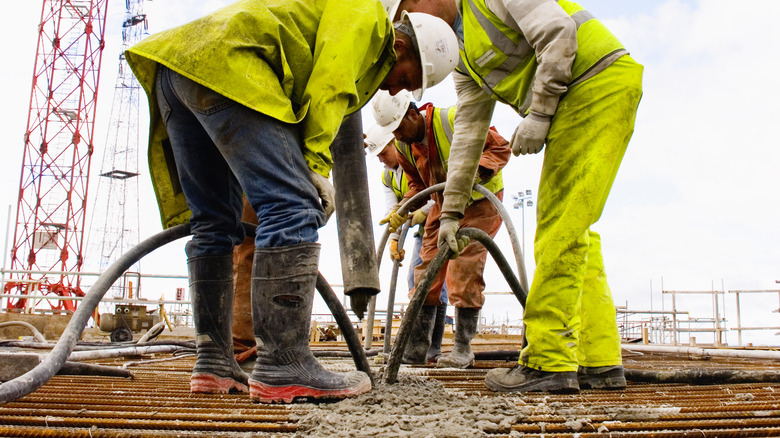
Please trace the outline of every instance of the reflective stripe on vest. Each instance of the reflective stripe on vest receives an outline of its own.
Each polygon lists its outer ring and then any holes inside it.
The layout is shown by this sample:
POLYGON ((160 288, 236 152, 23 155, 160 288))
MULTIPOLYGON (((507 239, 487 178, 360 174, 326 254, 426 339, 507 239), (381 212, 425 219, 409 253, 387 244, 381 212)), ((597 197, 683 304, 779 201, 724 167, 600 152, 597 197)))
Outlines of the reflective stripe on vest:
MULTIPOLYGON (((454 120, 456 107, 442 108, 433 107, 432 127, 434 138, 441 163, 446 174, 448 167, 448 162, 454 131, 454 120)), ((503 183, 501 171, 482 184, 494 194, 503 189, 503 183)), ((484 196, 476 191, 472 191, 472 200, 482 199, 484 196)))
POLYGON ((402 199, 404 194, 409 191, 408 182, 403 169, 399 166, 395 171, 391 169, 385 168, 382 174, 382 183, 387 187, 392 189, 398 201, 402 199))
MULTIPOLYGON (((468 44, 461 41, 460 48, 461 61, 458 68, 461 72, 469 74, 485 91, 497 99, 514 107, 520 112, 524 112, 530 104, 530 99, 525 99, 532 85, 537 65, 535 52, 523 35, 507 25, 488 9, 484 0, 463 0, 461 10, 464 23, 464 37, 468 44)), ((615 59, 614 54, 619 51, 627 53, 615 36, 586 10, 576 3, 568 0, 558 0, 558 3, 576 23, 578 48, 572 68, 571 86, 587 76, 598 65, 604 59, 615 59)))

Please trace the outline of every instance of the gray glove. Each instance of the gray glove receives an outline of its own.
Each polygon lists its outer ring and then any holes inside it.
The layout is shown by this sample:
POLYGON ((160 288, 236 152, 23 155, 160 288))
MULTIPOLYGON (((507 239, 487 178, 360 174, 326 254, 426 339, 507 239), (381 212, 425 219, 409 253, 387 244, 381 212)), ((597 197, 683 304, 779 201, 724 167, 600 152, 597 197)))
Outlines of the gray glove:
POLYGON ((321 201, 322 207, 324 208, 326 216, 326 223, 335 211, 335 190, 329 179, 316 172, 310 171, 312 182, 317 190, 321 201))
POLYGON ((453 252, 452 259, 457 258, 461 252, 469 243, 469 238, 465 237, 457 238, 457 232, 459 229, 459 219, 453 215, 447 213, 443 213, 440 219, 440 223, 438 233, 438 239, 437 244, 439 248, 446 244, 453 252))
POLYGON ((540 113, 532 112, 524 118, 517 127, 511 140, 512 153, 516 156, 520 154, 535 154, 541 151, 542 149, 551 124, 551 117, 540 113))

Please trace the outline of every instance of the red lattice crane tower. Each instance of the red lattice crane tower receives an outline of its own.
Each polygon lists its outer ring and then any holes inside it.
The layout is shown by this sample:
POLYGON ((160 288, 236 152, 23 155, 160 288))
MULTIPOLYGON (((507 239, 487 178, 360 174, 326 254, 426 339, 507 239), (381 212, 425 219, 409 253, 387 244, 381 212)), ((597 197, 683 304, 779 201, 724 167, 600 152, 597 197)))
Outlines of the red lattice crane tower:
POLYGON ((11 275, 5 286, 5 293, 19 294, 19 298, 8 298, 7 310, 25 309, 27 295, 52 295, 52 299, 47 299, 52 309, 75 310, 73 301, 57 300, 56 296, 83 296, 78 275, 83 263, 82 253, 86 207, 100 69, 104 44, 107 0, 43 0, 27 125, 24 137, 25 148, 23 157, 13 244, 11 251, 11 275))

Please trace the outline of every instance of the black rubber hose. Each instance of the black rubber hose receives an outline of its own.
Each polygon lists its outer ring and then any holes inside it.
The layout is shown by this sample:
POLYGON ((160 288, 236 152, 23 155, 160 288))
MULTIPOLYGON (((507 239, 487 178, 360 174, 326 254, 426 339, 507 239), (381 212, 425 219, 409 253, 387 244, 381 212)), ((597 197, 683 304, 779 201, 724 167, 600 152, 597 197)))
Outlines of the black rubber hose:
MULTIPOLYGON (((452 250, 447 246, 442 246, 431 262, 428 269, 423 276, 408 306, 397 335, 395 343, 389 358, 384 380, 389 384, 395 383, 400 365, 403 352, 410 337, 413 324, 417 318, 430 288, 433 282, 446 261, 452 254, 452 250)), ((465 228, 458 231, 458 237, 466 236, 471 240, 477 240, 486 248, 497 264, 513 292, 523 306, 525 306, 527 294, 517 278, 498 247, 488 234, 477 228, 465 228)))
POLYGON ((351 353, 357 369, 366 373, 370 377, 373 387, 374 383, 374 377, 359 338, 353 327, 345 309, 341 304, 337 296, 323 276, 319 274, 315 286, 328 306, 343 334, 349 350, 351 353))
POLYGON ((106 292, 117 279, 134 264, 143 257, 157 248, 186 236, 190 234, 190 224, 182 224, 163 231, 143 241, 124 254, 103 273, 97 280, 72 316, 62 335, 52 350, 40 364, 21 376, 0 385, 0 404, 18 399, 38 389, 49 380, 60 370, 75 346, 84 328, 106 292))
POLYGON ((453 253, 449 246, 444 245, 439 250, 430 263, 428 269, 424 274, 417 286, 414 294, 408 305, 397 334, 393 348, 390 355, 385 373, 385 382, 389 384, 395 383, 397 379, 398 371, 400 367, 402 357, 413 328, 414 322, 418 317, 429 290, 433 282, 447 259, 449 259, 453 253))
POLYGON ((690 368, 691 369, 649 370, 625 369, 625 379, 636 382, 664 383, 679 383, 699 385, 748 383, 775 383, 780 382, 780 372, 772 370, 744 370, 724 369, 690 368))

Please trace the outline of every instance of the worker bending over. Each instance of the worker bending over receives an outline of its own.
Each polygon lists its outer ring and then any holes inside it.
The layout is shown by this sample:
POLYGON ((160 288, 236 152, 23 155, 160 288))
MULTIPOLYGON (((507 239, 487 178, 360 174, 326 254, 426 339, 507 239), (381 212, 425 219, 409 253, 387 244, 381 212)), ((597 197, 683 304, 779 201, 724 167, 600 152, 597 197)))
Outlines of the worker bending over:
MULTIPOLYGON (((404 195, 402 204, 421 191, 446 180, 449 162, 454 120, 456 115, 456 108, 437 108, 428 102, 418 109, 408 93, 401 92, 394 96, 379 91, 372 102, 375 118, 379 126, 387 132, 393 132, 397 140, 398 160, 409 182, 409 189, 404 195)), ((474 355, 471 350, 471 341, 476 333, 480 309, 484 303, 484 281, 483 274, 488 250, 481 244, 476 242, 465 247, 456 260, 446 261, 432 284, 413 329, 411 339, 402 359, 406 363, 425 363, 430 343, 442 286, 446 280, 449 300, 455 307, 455 333, 452 353, 439 357, 437 367, 467 368, 474 363, 474 355)), ((510 159, 510 149, 507 141, 491 127, 487 140, 483 142, 479 159, 479 173, 471 182, 482 184, 501 200, 503 195, 502 169, 510 159)), ((471 192, 460 225, 480 229, 493 238, 503 222, 499 213, 493 204, 477 192, 471 192)), ((426 221, 420 256, 422 263, 414 268, 415 284, 418 284, 438 251, 437 243, 443 198, 440 191, 430 196, 435 202, 426 221)), ((407 218, 396 213, 396 208, 384 221, 392 228, 398 228, 407 218)))
POLYGON ((231 390, 248 391, 253 402, 290 402, 297 398, 341 398, 370 390, 370 378, 363 372, 336 373, 323 369, 308 347, 311 312, 319 258, 318 230, 333 212, 333 188, 328 179, 332 163, 329 147, 343 119, 363 106, 379 88, 427 88, 446 78, 457 62, 457 43, 451 29, 440 19, 424 14, 401 14, 405 32, 395 32, 382 2, 365 0, 242 0, 190 23, 146 38, 126 52, 127 60, 148 95, 151 115, 149 162, 164 227, 190 221, 193 237, 185 246, 197 340, 197 358, 189 384, 193 393, 224 393, 231 390), (258 216, 251 286, 253 321, 258 357, 249 379, 233 358, 231 336, 233 247, 245 238, 241 218, 242 192, 258 216))
POLYGON ((483 143, 496 101, 508 104, 524 117, 510 141, 514 155, 539 153, 547 144, 538 192, 537 225, 534 246, 536 267, 523 316, 526 341, 516 368, 491 370, 485 377, 486 386, 497 391, 529 391, 576 392, 580 386, 622 390, 626 386, 613 300, 607 283, 601 251, 601 237, 590 228, 599 218, 632 134, 642 90, 642 66, 633 60, 620 42, 599 20, 577 3, 567 0, 403 0, 397 11, 427 12, 448 21, 462 43, 460 74, 453 75, 458 99, 449 169, 443 204, 439 240, 458 252, 456 233, 468 202, 483 143))

